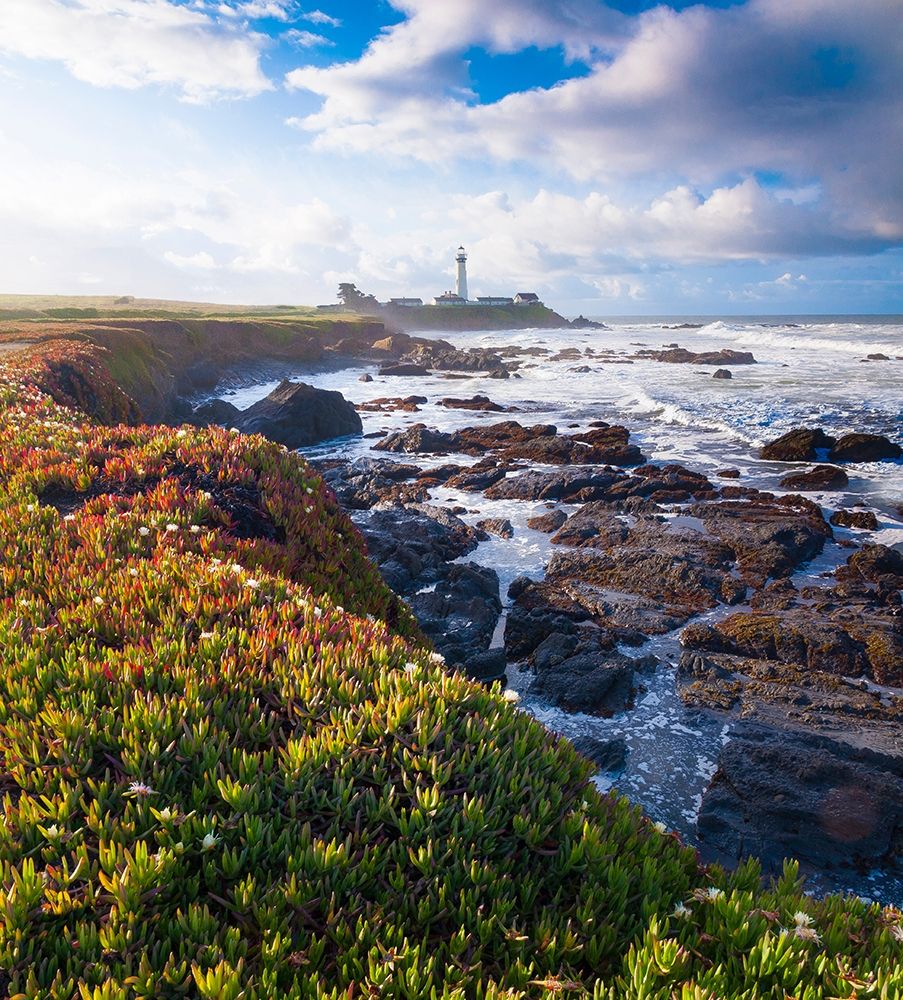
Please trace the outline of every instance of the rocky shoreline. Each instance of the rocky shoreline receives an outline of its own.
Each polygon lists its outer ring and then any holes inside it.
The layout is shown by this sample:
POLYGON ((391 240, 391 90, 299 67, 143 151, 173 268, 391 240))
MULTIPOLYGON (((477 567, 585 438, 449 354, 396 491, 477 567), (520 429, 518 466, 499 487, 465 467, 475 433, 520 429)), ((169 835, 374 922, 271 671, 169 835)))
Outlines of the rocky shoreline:
MULTIPOLYGON (((422 629, 450 664, 485 682, 502 681, 511 669, 526 678, 529 697, 569 713, 628 718, 652 673, 672 670, 667 660, 646 652, 653 638, 680 638, 679 659, 673 665, 674 687, 689 712, 730 727, 696 817, 695 839, 704 857, 733 864, 752 853, 762 858, 767 870, 778 871, 785 855, 797 855, 809 871, 899 869, 903 852, 903 556, 895 549, 835 538, 835 526, 869 530, 869 512, 841 508, 827 513, 804 494, 844 480, 843 462, 898 459, 899 445, 877 435, 852 434, 837 440, 816 429, 800 429, 763 448, 763 460, 816 464, 783 479, 784 495, 749 487, 729 468, 714 478, 676 463, 649 464, 625 427, 600 421, 578 432, 510 417, 511 410, 484 394, 431 400, 444 407, 476 412, 484 422, 447 433, 422 422, 380 435, 367 459, 320 458, 312 463, 362 533, 386 582, 409 603, 422 629), (528 509, 528 528, 547 534, 550 554, 542 579, 520 577, 503 589, 496 568, 469 558, 488 538, 507 539, 517 530, 507 518, 471 518, 484 501, 511 501, 528 509), (830 551, 835 569, 822 585, 796 583, 799 570, 830 551)), ((394 341, 386 347, 410 379, 417 370, 513 378, 537 357, 536 350, 459 350, 448 344, 394 341)), ((751 364, 728 350, 698 355, 672 347, 638 354, 666 363, 751 364)), ((420 412, 428 396, 383 397, 358 405, 360 412, 420 412)), ((587 740, 582 749, 606 771, 624 757, 625 747, 587 740)), ((379 372, 391 382, 392 365, 379 372)))

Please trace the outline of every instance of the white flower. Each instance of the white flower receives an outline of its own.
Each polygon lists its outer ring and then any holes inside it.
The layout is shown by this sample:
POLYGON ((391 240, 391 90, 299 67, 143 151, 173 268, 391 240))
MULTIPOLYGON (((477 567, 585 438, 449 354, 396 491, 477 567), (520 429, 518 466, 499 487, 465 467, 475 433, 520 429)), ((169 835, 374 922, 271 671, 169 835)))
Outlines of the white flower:
POLYGON ((889 927, 890 936, 898 943, 903 943, 903 927, 899 924, 894 924, 889 927))
POLYGON ((816 943, 820 943, 820 936, 814 929, 808 926, 798 925, 794 928, 793 932, 798 939, 816 943))
POLYGON ((158 819, 162 822, 170 822, 177 814, 168 806, 158 812, 158 819))
POLYGON ((692 894, 693 898, 701 902, 712 902, 723 896, 723 890, 713 886, 711 887, 694 889, 692 894))
POLYGON ((244 572, 244 568, 239 564, 233 563, 230 568, 232 573, 238 575, 244 572))
POLYGON ((129 574, 134 577, 138 577, 139 573, 136 567, 130 567, 129 570, 129 574))
POLYGON ((688 919, 692 914, 692 909, 686 906, 682 900, 676 906, 671 916, 681 919, 688 919))
POLYGON ((660 821, 656 821, 653 825, 654 829, 661 834, 665 834, 669 831, 665 823, 660 821))
POLYGON ((140 526, 138 529, 138 534, 143 537, 147 537, 150 533, 150 529, 145 526, 140 526))
POLYGON ((219 838, 215 836, 211 831, 204 836, 202 843, 202 849, 205 851, 209 851, 213 849, 219 841, 219 838))
POLYGON ((521 701, 521 697, 519 693, 512 689, 508 688, 503 692, 502 696, 505 701, 512 704, 516 704, 521 701))
POLYGON ((100 606, 104 604, 103 598, 98 595, 93 598, 93 602, 97 605, 100 606))
POLYGON ((410 661, 405 664, 405 670, 408 674, 412 674, 418 670, 418 663, 410 661))
POLYGON ((793 916, 793 922, 798 927, 811 927, 813 923, 811 916, 804 912, 798 911, 793 916))
POLYGON ((176 438, 182 439, 186 437, 188 433, 186 429, 183 428, 176 432, 176 438))
POLYGON ((62 830, 55 824, 53 824, 44 829, 45 836, 50 840, 58 840, 62 835, 62 830))
POLYGON ((134 781, 129 784, 128 793, 139 797, 146 797, 152 794, 155 794, 152 788, 148 785, 139 781, 134 781))
POLYGON ((435 664, 445 664, 445 657, 440 653, 436 652, 432 652, 429 657, 431 662, 435 664))
POLYGON ((64 520, 67 521, 73 521, 75 518, 75 514, 71 513, 64 516, 64 520))
POLYGON ((249 588, 257 591, 260 587, 260 583, 256 579, 250 578, 246 580, 244 585, 249 588))
POLYGON ((179 526, 176 524, 171 522, 166 525, 166 531, 171 533, 179 531, 179 526))
POLYGON ((199 634, 201 639, 210 639, 214 637, 214 632, 210 631, 203 631, 199 634))
POLYGON ((322 617, 323 613, 322 609, 318 606, 313 606, 313 613, 316 618, 322 617))
POLYGON ((312 495, 314 491, 313 492, 313 488, 308 486, 305 491, 308 495, 312 495))
POLYGON ((192 525, 190 528, 191 533, 196 534, 200 533, 201 529, 200 526, 196 525, 192 525))
POLYGON ((35 505, 33 504, 28 504, 26 508, 28 512, 33 512, 35 509, 35 505))

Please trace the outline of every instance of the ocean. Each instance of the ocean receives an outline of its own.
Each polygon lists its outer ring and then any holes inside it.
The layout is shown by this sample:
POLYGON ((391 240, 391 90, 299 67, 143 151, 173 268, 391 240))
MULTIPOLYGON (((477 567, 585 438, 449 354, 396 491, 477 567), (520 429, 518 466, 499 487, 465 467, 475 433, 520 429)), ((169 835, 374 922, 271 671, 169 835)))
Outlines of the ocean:
MULTIPOLYGON (((444 431, 509 418, 525 423, 553 423, 572 434, 597 419, 624 424, 652 462, 677 462, 709 475, 727 467, 740 470, 741 483, 776 492, 788 466, 757 459, 760 445, 795 427, 821 427, 833 435, 864 430, 900 440, 903 427, 903 317, 853 316, 601 317, 608 329, 453 333, 445 337, 458 347, 578 349, 581 356, 552 361, 552 355, 523 357, 518 378, 451 380, 440 377, 378 377, 375 363, 348 368, 300 368, 292 377, 338 391, 355 404, 383 396, 426 395, 420 413, 361 413, 365 433, 396 430, 421 422, 444 431), (728 348, 752 352, 757 364, 732 367, 731 380, 712 379, 713 366, 630 359, 637 351, 676 344, 696 352, 728 348), (509 416, 447 409, 434 404, 444 396, 470 396, 477 392, 523 411, 509 416), (375 376, 371 384, 358 381, 364 370, 375 376)), ((615 779, 597 778, 600 789, 616 787, 692 843, 697 809, 733 724, 687 711, 676 694, 672 669, 678 655, 678 632, 654 639, 631 654, 656 653, 663 666, 644 677, 636 708, 611 719, 567 713, 526 696, 529 678, 511 670, 508 681, 525 695, 522 706, 553 731, 572 737, 624 738, 628 749, 626 770, 615 779)), ((503 598, 512 579, 523 574, 540 579, 550 555, 549 536, 527 528, 526 519, 541 511, 540 504, 493 501, 443 488, 432 491, 434 503, 466 505, 469 523, 488 517, 510 518, 516 532, 511 540, 492 538, 465 558, 498 570, 503 598)), ((845 466, 851 481, 843 491, 808 494, 827 509, 863 503, 877 514, 880 528, 866 536, 838 527, 834 535, 903 548, 903 463, 883 462, 845 466)), ((810 883, 814 891, 847 890, 903 905, 903 880, 898 874, 876 871, 860 875, 824 872, 810 883)), ((823 554, 793 577, 798 586, 832 571, 850 553, 830 545, 823 554)), ((346 440, 308 450, 312 457, 372 457, 371 439, 346 440)), ((242 408, 271 392, 276 383, 267 381, 230 392, 224 397, 242 408)), ((457 455, 432 459, 434 463, 476 461, 457 455)), ((432 462, 425 456, 398 456, 426 467, 432 462)))

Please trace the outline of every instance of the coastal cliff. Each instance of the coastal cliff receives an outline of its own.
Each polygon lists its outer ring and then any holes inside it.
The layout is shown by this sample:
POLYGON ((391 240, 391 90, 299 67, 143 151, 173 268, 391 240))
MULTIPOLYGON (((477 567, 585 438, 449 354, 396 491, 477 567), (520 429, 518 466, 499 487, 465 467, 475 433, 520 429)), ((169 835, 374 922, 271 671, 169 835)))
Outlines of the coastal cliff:
MULTIPOLYGON (((6 332, 0 382, 0 743, 5 794, 0 857, 5 903, 0 918, 0 992, 8 996, 113 1000, 161 995, 219 998, 462 997, 763 997, 896 996, 903 988, 903 925, 899 911, 855 898, 803 896, 793 863, 776 884, 762 888, 754 861, 733 872, 699 865, 695 853, 617 796, 597 793, 591 764, 493 689, 448 671, 426 643, 407 606, 381 582, 357 531, 304 459, 268 441, 215 428, 161 427, 139 422, 196 365, 219 367, 242 356, 245 330, 183 323, 178 327, 96 325, 6 332)), ((319 338, 275 324, 254 347, 255 359, 289 360, 325 349, 319 338)), ((340 327, 329 333, 364 337, 376 331, 340 327)))

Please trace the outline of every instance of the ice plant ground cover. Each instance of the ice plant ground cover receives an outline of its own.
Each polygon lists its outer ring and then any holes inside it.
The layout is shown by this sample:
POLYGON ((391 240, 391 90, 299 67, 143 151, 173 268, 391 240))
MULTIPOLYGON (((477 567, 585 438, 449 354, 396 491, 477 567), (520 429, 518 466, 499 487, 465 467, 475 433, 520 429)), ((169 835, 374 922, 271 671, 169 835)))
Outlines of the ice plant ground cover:
POLYGON ((261 439, 217 431, 140 426, 134 405, 108 376, 108 355, 86 343, 58 343, 9 357, 0 370, 0 753, 3 811, 0 827, 0 996, 36 998, 397 998, 636 997, 893 998, 903 996, 903 923, 898 911, 854 898, 811 899, 802 893, 792 863, 779 883, 763 888, 753 862, 733 873, 699 867, 694 853, 619 797, 599 795, 588 781, 592 767, 501 695, 447 672, 424 645, 408 610, 384 586, 349 521, 299 457, 261 439))

